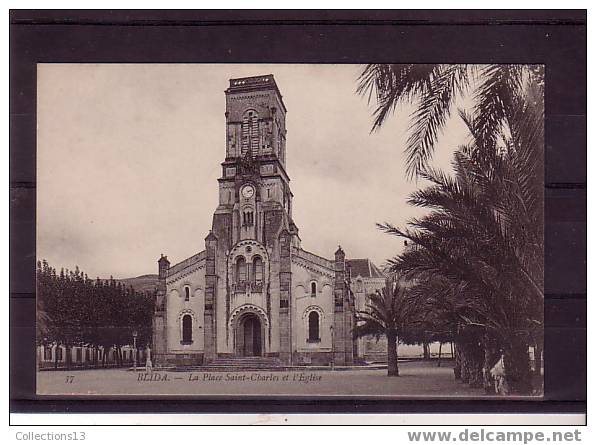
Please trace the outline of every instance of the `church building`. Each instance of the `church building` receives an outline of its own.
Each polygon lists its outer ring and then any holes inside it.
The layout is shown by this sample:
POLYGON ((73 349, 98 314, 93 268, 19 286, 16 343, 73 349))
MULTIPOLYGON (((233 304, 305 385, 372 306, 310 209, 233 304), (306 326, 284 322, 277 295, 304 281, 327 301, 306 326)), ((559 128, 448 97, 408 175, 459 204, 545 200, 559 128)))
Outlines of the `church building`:
POLYGON ((367 296, 384 285, 384 274, 368 259, 348 259, 341 247, 327 257, 303 250, 298 228, 292 217, 292 193, 286 167, 286 106, 272 74, 253 77, 232 79, 226 92, 226 151, 218 184, 219 202, 213 216, 212 228, 204 239, 204 250, 174 265, 163 254, 158 261, 159 281, 153 325, 153 360, 158 365, 199 365, 221 361, 243 363, 249 358, 277 364, 349 365, 368 358, 367 354, 385 354, 368 339, 354 340, 352 335, 356 311, 364 309, 367 296))

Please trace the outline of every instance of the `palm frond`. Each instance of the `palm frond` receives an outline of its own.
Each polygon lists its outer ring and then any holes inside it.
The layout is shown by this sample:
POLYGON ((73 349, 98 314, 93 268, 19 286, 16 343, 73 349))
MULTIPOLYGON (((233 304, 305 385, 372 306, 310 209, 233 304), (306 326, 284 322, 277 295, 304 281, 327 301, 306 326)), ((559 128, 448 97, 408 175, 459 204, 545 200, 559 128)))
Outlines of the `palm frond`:
POLYGON ((439 65, 429 64, 368 64, 358 79, 357 94, 366 95, 370 103, 375 98, 377 106, 374 112, 374 120, 372 131, 379 129, 387 118, 402 100, 409 100, 425 91, 429 88, 429 78, 435 71, 439 69, 439 65))
POLYGON ((418 107, 411 117, 410 135, 408 139, 405 151, 406 155, 406 171, 410 178, 420 173, 427 167, 437 141, 438 136, 450 115, 452 106, 456 98, 464 92, 469 84, 468 70, 466 65, 440 65, 438 69, 432 72, 426 89, 421 92, 418 107))
MULTIPOLYGON (((523 65, 504 65, 496 64, 486 66, 482 71, 481 76, 484 80, 478 89, 475 96, 476 104, 474 112, 476 118, 475 125, 479 138, 491 145, 503 129, 503 125, 509 123, 515 99, 521 91, 523 75, 523 65)), ((484 142, 477 147, 484 148, 484 142)))

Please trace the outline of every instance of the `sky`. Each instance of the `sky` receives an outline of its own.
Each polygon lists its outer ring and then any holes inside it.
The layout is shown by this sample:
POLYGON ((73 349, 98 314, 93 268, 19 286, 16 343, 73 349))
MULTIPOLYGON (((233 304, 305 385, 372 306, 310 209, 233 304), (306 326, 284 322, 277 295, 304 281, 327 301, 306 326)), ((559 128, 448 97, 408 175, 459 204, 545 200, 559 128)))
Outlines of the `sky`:
MULTIPOLYGON (((90 276, 124 278, 157 272, 157 260, 162 252, 174 264, 204 249, 204 243, 218 199, 218 179, 225 154, 225 91, 231 78, 273 73, 287 109, 287 170, 293 195, 293 219, 299 227, 303 248, 329 259, 340 244, 349 258, 369 258, 379 266, 402 250, 403 240, 379 232, 374 223, 389 222, 402 227, 422 210, 406 205, 407 196, 423 184, 406 178, 404 154, 412 105, 400 106, 380 130, 371 133, 373 105, 355 93, 360 65, 104 64, 38 64, 37 181, 37 255, 58 269, 78 267, 90 276)), ((434 166, 449 170, 453 151, 469 137, 461 121, 454 112, 439 140, 433 160, 434 166)))

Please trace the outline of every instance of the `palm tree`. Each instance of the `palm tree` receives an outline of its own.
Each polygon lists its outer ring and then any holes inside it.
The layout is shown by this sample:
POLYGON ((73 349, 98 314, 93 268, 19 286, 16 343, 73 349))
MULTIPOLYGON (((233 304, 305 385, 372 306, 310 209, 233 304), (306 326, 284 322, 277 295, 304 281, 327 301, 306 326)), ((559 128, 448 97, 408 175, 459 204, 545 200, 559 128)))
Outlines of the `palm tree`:
POLYGON ((455 342, 457 349, 454 353, 455 362, 454 367, 454 374, 455 378, 474 387, 484 386, 487 393, 494 393, 494 383, 490 374, 490 370, 500 357, 499 346, 495 344, 494 338, 483 327, 469 321, 475 318, 474 306, 476 294, 470 293, 470 288, 464 280, 449 279, 438 273, 433 275, 429 273, 426 280, 421 280, 410 289, 412 298, 419 300, 421 325, 431 332, 432 336, 436 341, 455 342))
POLYGON ((412 177, 419 175, 428 165, 433 153, 438 136, 450 115, 457 99, 463 97, 471 97, 473 101, 472 111, 478 128, 477 136, 490 143, 480 145, 486 147, 500 135, 503 125, 510 124, 513 119, 516 100, 529 84, 543 84, 544 75, 541 65, 480 65, 458 64, 370 64, 362 71, 357 88, 358 94, 367 95, 369 102, 376 101, 373 130, 379 129, 400 102, 415 102, 417 106, 411 117, 411 132, 405 149, 408 175, 412 177))
POLYGON ((540 91, 531 87, 527 93, 516 98, 507 129, 492 139, 485 138, 480 125, 470 116, 462 114, 473 138, 471 145, 459 147, 453 162, 454 177, 428 167, 419 174, 432 185, 412 194, 409 200, 410 204, 432 210, 426 216, 410 221, 411 228, 402 230, 386 223, 378 226, 388 233, 407 238, 413 242, 413 247, 389 261, 391 268, 419 281, 442 277, 457 290, 456 313, 461 326, 481 328, 502 347, 509 386, 515 393, 528 393, 530 381, 528 354, 528 345, 540 343, 543 329, 543 235, 542 176, 543 109, 540 91))
MULTIPOLYGON (((425 178, 432 185, 411 195, 410 204, 432 210, 425 217, 411 221, 411 229, 401 230, 387 223, 378 226, 389 233, 411 239, 413 247, 389 261, 392 270, 401 272, 421 283, 441 278, 444 294, 428 298, 433 289, 418 287, 418 304, 434 304, 441 308, 441 300, 451 308, 444 308, 447 319, 451 317, 465 356, 465 345, 479 344, 475 337, 481 340, 485 348, 485 368, 494 356, 494 348, 502 348, 510 386, 514 392, 528 393, 528 343, 541 349, 543 333, 543 260, 544 256, 543 217, 544 76, 542 67, 515 65, 401 65, 371 64, 361 74, 358 92, 377 100, 373 130, 379 129, 400 102, 417 102, 417 108, 412 117, 411 133, 406 146, 408 175, 425 178), (472 113, 460 112, 460 116, 466 124, 472 137, 471 143, 460 147, 453 158, 454 176, 428 167, 439 134, 460 96, 473 100, 472 113)), ((411 294, 415 299, 417 292, 413 288, 411 294)))
POLYGON ((400 274, 396 273, 392 277, 387 279, 384 287, 370 295, 364 310, 356 312, 356 325, 353 332, 355 338, 372 335, 378 340, 383 334, 387 338, 388 360, 388 376, 399 376, 397 345, 399 341, 399 334, 407 329, 410 323, 414 318, 417 308, 409 298, 406 282, 400 274))

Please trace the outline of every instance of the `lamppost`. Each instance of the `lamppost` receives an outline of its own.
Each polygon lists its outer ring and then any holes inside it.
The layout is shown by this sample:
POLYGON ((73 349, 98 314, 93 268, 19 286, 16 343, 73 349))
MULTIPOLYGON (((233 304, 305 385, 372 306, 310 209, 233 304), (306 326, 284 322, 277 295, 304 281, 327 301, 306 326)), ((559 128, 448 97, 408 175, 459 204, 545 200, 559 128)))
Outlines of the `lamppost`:
POLYGON ((331 336, 331 350, 332 354, 331 359, 331 370, 334 370, 335 353, 334 350, 334 329, 333 325, 330 326, 331 336))
POLYGON ((134 358, 133 365, 133 369, 136 373, 137 363, 137 352, 136 341, 138 334, 136 330, 134 330, 132 334, 133 336, 133 348, 134 354, 133 352, 134 358))

